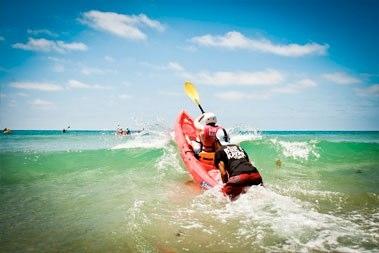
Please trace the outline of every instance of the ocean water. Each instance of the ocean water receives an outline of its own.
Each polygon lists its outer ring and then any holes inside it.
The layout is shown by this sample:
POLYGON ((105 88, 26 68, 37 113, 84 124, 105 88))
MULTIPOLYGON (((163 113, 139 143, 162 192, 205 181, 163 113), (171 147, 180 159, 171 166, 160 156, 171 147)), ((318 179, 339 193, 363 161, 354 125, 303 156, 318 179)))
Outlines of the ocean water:
POLYGON ((182 164, 170 129, 163 127, 129 136, 120 137, 106 131, 74 131, 64 134, 59 131, 14 131, 12 135, 0 135, 0 252, 379 252, 379 132, 299 132, 293 131, 263 132, 237 127, 230 130, 232 140, 244 147, 263 177, 265 187, 257 186, 252 188, 235 202, 231 202, 219 192, 219 186, 204 192, 194 184, 182 164))

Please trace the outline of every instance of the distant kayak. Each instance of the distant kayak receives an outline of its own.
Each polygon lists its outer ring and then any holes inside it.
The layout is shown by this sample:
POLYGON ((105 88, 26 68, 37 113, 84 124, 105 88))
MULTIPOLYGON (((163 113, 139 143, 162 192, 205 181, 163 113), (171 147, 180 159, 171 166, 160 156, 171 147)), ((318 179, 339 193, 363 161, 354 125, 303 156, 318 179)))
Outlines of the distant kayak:
POLYGON ((219 172, 215 169, 213 165, 206 164, 201 162, 196 158, 194 153, 192 149, 188 144, 186 140, 186 135, 191 139, 196 139, 196 130, 193 122, 193 118, 186 112, 184 111, 179 114, 175 127, 175 140, 177 144, 183 162, 186 168, 191 175, 194 181, 200 185, 203 189, 209 189, 217 185, 220 178, 219 172))
POLYGON ((69 125, 67 128, 62 130, 63 133, 67 133, 68 131, 71 127, 69 125))
POLYGON ((12 132, 12 130, 8 128, 4 128, 3 133, 4 134, 11 134, 12 132))
POLYGON ((140 132, 144 131, 144 129, 140 130, 131 130, 127 128, 128 129, 124 130, 120 128, 121 129, 117 129, 116 131, 116 135, 123 136, 129 135, 137 133, 142 133, 140 132))

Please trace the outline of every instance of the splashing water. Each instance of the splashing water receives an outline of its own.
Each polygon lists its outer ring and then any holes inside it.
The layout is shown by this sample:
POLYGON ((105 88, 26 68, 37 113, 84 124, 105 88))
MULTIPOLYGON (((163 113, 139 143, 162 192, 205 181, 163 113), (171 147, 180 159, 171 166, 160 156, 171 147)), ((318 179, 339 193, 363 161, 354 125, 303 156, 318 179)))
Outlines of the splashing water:
POLYGON ((314 132, 247 132, 243 129, 231 129, 232 140, 239 140, 263 176, 265 187, 254 186, 236 201, 231 202, 223 196, 219 186, 203 192, 194 184, 179 158, 176 146, 171 137, 169 128, 158 128, 140 134, 122 137, 105 132, 81 132, 64 134, 48 132, 30 132, 0 137, 0 203, 0 252, 79 252, 83 251, 108 252, 310 252, 379 252, 379 194, 377 186, 379 182, 379 134, 370 132, 357 133, 343 132, 324 133, 314 132), (277 160, 281 161, 281 167, 274 166, 277 160))
POLYGON ((282 152, 282 154, 286 157, 291 157, 295 159, 302 159, 307 160, 310 155, 312 155, 317 158, 319 158, 319 155, 316 150, 316 146, 317 142, 310 140, 312 141, 304 142, 295 142, 283 141, 279 141, 276 139, 271 139, 271 142, 275 145, 281 148, 282 152))

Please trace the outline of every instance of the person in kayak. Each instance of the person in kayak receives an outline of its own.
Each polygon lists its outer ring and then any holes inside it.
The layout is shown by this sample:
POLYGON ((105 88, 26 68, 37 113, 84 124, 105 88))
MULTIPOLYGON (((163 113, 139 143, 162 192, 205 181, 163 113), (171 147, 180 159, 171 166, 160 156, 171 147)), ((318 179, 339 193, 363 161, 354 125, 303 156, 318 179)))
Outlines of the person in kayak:
POLYGON ((66 127, 68 128, 62 130, 63 133, 67 133, 70 128, 70 126, 66 127))
POLYGON ((12 132, 12 130, 8 128, 4 128, 3 133, 4 134, 11 134, 12 132))
POLYGON ((214 164, 216 168, 220 171, 221 177, 224 184, 222 191, 224 194, 229 196, 232 201, 237 199, 241 193, 246 193, 246 192, 250 186, 263 184, 262 178, 256 167, 252 164, 245 150, 240 146, 229 143, 229 138, 220 131, 216 136, 216 151, 214 160, 214 164))
POLYGON ((197 140, 190 141, 190 145, 192 146, 195 153, 198 156, 199 160, 205 163, 213 165, 214 157, 216 149, 216 135, 221 133, 228 138, 229 137, 226 131, 223 127, 217 125, 217 118, 215 114, 211 112, 206 112, 208 113, 204 113, 195 119, 194 123, 197 133, 197 140))

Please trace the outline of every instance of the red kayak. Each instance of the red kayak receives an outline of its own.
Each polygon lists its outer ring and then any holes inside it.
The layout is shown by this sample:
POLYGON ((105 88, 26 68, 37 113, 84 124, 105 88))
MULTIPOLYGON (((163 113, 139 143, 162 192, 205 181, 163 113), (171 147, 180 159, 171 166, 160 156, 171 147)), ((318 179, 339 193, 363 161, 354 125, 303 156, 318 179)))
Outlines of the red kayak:
POLYGON ((196 140, 196 130, 194 126, 193 119, 187 112, 184 111, 179 114, 175 127, 175 139, 180 152, 181 157, 184 164, 187 169, 191 175, 194 181, 200 185, 203 189, 209 189, 213 187, 218 184, 218 180, 220 179, 220 175, 217 170, 215 170, 214 166, 207 164, 201 162, 196 158, 192 149, 189 145, 186 140, 186 135, 192 140, 196 140))

